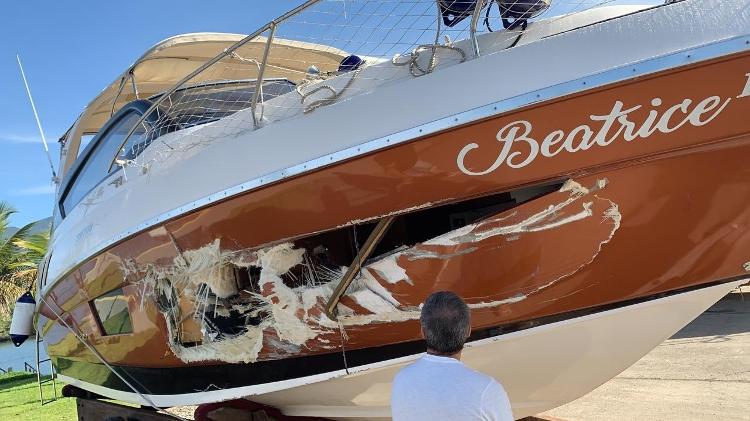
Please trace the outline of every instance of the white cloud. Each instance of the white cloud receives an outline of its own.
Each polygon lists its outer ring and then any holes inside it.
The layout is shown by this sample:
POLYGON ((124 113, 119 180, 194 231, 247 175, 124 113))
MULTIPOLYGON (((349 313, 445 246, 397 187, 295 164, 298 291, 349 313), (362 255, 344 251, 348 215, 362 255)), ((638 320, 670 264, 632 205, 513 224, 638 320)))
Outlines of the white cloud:
POLYGON ((56 188, 52 185, 40 185, 30 187, 22 188, 10 191, 10 195, 15 196, 28 196, 45 195, 49 195, 54 194, 56 188))
POLYGON ((0 142, 21 143, 41 143, 41 137, 38 135, 28 135, 6 134, 0 134, 0 142))

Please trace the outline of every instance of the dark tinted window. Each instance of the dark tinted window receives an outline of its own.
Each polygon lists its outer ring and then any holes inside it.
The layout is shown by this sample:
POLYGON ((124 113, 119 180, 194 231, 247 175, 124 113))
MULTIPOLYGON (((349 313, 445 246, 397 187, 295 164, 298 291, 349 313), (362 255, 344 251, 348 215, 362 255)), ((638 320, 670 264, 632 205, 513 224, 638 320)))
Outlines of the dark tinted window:
MULTIPOLYGON (((169 123, 176 126, 173 130, 177 130, 214 121, 250 107, 255 90, 256 81, 232 81, 195 86, 182 89, 170 94, 166 111, 169 123)), ((282 79, 264 81, 262 88, 262 96, 259 101, 266 101, 294 90, 296 85, 290 81, 282 79)))
POLYGON ((122 289, 117 289, 101 296, 93 301, 99 322, 105 335, 112 335, 132 333, 132 325, 126 299, 122 289))
MULTIPOLYGON (((133 112, 123 115, 117 123, 104 133, 100 139, 96 139, 94 149, 87 158, 82 167, 75 177, 63 200, 63 205, 66 215, 76 205, 111 172, 119 167, 113 163, 119 150, 123 148, 123 143, 130 130, 140 119, 140 114, 133 112)), ((137 143, 143 136, 146 131, 140 126, 133 134, 129 140, 129 144, 137 143)))

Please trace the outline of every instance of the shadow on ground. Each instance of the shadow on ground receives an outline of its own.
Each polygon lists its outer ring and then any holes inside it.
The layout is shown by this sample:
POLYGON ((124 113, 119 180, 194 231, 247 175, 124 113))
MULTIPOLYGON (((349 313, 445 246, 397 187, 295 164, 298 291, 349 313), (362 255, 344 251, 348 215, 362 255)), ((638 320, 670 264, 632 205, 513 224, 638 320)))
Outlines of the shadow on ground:
POLYGON ((727 295, 692 322, 674 335, 671 339, 679 339, 705 337, 707 341, 722 341, 731 340, 726 336, 750 332, 750 287, 743 287, 741 291, 737 290, 727 295), (717 317, 723 317, 724 323, 716 323, 714 319, 717 317))

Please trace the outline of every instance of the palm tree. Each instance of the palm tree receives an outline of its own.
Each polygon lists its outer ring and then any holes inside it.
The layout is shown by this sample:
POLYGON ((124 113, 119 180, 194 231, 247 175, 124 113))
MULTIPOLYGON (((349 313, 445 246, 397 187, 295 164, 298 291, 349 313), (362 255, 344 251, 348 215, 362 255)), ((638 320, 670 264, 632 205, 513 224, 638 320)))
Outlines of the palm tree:
POLYGON ((37 266, 46 252, 49 239, 49 232, 33 234, 32 230, 37 222, 29 223, 11 235, 8 234, 10 216, 18 212, 7 203, 0 201, 0 315, 8 315, 16 299, 25 291, 35 287, 35 280, 37 273, 37 266))

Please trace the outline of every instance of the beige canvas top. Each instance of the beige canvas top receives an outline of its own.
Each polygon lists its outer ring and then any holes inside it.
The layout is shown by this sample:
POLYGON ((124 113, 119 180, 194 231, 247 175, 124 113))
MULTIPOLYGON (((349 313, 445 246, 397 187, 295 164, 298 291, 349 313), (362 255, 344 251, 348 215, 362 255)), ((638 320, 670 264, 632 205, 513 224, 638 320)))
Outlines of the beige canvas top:
MULTIPOLYGON (((246 36, 239 34, 217 33, 193 33, 174 36, 162 41, 151 48, 89 103, 66 137, 68 152, 63 174, 76 159, 81 136, 96 133, 108 121, 112 114, 136 97, 131 81, 132 73, 139 98, 146 98, 165 91, 205 63, 246 36)), ((335 48, 297 41, 275 38, 263 78, 284 78, 292 80, 301 80, 310 64, 314 64, 322 71, 334 71, 347 53, 335 48)), ((257 66, 261 60, 267 41, 266 37, 257 37, 241 47, 236 57, 225 57, 220 64, 211 67, 191 80, 190 84, 211 80, 255 79, 257 75, 257 66)))

